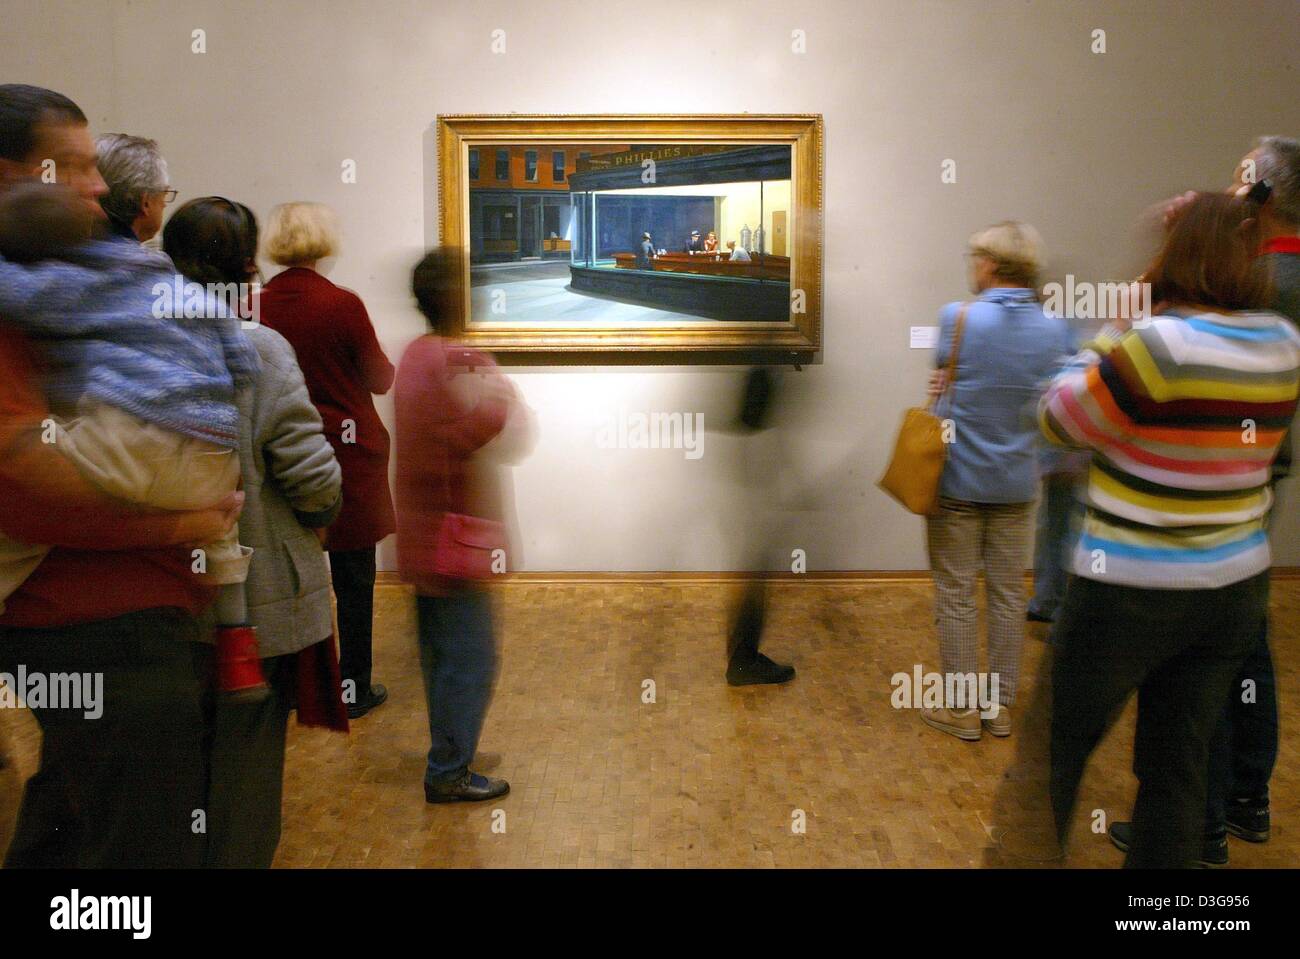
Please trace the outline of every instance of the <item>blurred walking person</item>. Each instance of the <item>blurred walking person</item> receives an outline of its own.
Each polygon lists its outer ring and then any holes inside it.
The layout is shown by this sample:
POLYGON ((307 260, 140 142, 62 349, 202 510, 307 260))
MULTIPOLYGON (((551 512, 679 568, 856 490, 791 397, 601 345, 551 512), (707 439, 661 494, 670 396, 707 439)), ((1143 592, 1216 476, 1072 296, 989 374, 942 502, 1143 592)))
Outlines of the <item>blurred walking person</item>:
POLYGON ((489 800, 509 792, 506 780, 487 777, 470 769, 492 694, 498 664, 492 608, 483 580, 503 570, 508 546, 500 503, 477 473, 484 447, 501 434, 520 399, 488 355, 461 347, 452 340, 458 255, 442 248, 429 253, 413 270, 413 294, 432 331, 409 345, 400 362, 396 382, 396 435, 397 550, 401 575, 416 591, 419 648, 431 739, 424 779, 426 801, 436 803, 489 800))
POLYGON ((777 469, 780 457, 774 454, 774 443, 764 442, 772 437, 780 383, 776 374, 765 367, 754 367, 745 376, 737 425, 742 444, 742 467, 736 479, 751 508, 746 511, 743 539, 744 558, 749 574, 738 601, 729 615, 726 680, 730 686, 777 685, 791 681, 797 673, 793 665, 777 663, 759 651, 766 624, 768 608, 768 552, 775 542, 778 489, 777 469))

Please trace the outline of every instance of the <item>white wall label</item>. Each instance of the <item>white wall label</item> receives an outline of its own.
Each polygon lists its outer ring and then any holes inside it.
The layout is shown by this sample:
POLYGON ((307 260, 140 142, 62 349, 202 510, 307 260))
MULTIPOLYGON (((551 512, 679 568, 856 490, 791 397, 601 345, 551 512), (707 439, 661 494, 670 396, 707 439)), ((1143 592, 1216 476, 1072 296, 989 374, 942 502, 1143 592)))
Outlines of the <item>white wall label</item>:
POLYGON ((910 331, 910 349, 933 349, 938 345, 939 327, 935 326, 911 326, 910 331))

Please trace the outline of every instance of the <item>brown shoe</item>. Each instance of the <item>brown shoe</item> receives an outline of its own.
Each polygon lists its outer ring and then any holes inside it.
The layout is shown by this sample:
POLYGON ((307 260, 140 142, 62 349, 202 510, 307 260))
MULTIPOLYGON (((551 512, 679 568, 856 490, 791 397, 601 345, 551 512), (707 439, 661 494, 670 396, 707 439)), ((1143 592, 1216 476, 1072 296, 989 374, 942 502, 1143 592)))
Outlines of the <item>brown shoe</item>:
POLYGON ((953 710, 941 708, 922 708, 920 712, 923 722, 936 729, 966 741, 978 741, 981 737, 981 720, 977 709, 953 710))
POLYGON ((988 716, 981 715, 982 726, 987 729, 992 736, 999 737, 1008 737, 1011 733, 1011 716, 1009 707, 998 703, 994 708, 992 715, 988 716))

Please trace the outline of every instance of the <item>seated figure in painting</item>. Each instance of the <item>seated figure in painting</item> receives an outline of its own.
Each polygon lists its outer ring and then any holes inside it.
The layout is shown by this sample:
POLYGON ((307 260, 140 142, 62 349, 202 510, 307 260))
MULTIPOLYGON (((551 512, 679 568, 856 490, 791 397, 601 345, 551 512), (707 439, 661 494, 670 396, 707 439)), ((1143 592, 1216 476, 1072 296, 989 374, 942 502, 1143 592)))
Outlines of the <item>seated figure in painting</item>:
POLYGON ((718 240, 715 231, 709 231, 703 245, 704 252, 709 253, 716 253, 718 250, 718 240))
POLYGON ((643 232, 639 251, 636 262, 636 268, 648 270, 653 269, 653 264, 652 262, 656 255, 656 251, 653 244, 651 233, 647 232, 643 232))
POLYGON ((698 253, 703 251, 703 245, 700 238, 700 234, 698 230, 692 230, 684 252, 691 253, 698 253))
POLYGON ((736 262, 750 262, 751 258, 746 250, 742 247, 737 245, 736 241, 728 241, 727 246, 729 253, 729 260, 736 262))

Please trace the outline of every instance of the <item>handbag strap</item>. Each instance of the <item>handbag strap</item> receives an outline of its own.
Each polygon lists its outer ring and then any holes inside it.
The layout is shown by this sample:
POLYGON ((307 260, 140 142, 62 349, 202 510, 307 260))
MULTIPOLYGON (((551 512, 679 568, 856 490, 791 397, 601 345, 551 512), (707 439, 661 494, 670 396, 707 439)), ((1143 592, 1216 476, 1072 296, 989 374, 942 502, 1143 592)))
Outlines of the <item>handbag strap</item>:
MULTIPOLYGON (((444 451, 446 457, 444 475, 444 488, 447 507, 444 511, 444 515, 458 514, 452 507, 453 501, 452 473, 455 467, 464 463, 454 456, 451 450, 448 446, 444 451)), ((449 390, 451 379, 460 373, 452 371, 468 370, 466 375, 475 376, 476 367, 472 357, 467 358, 468 362, 464 364, 453 364, 452 360, 456 355, 455 350, 447 348, 445 341, 440 341, 445 351, 444 371, 446 378, 446 385, 449 390)))
POLYGON ((962 302, 955 321, 954 336, 949 358, 945 368, 947 373, 943 390, 938 394, 930 397, 926 408, 929 409, 935 405, 939 399, 949 391, 955 381, 958 357, 964 330, 966 315, 971 301, 962 302))
MULTIPOLYGON (((443 481, 444 503, 444 518, 457 512, 453 507, 452 473, 456 464, 449 444, 444 443, 442 451, 444 458, 443 481)), ((455 353, 445 340, 440 337, 438 339, 439 346, 443 351, 444 390, 450 395, 452 380, 463 367, 452 363, 455 353)), ((449 406, 455 408, 455 399, 449 396, 449 406)), ((469 367, 469 375, 473 374, 473 367, 469 367)))

